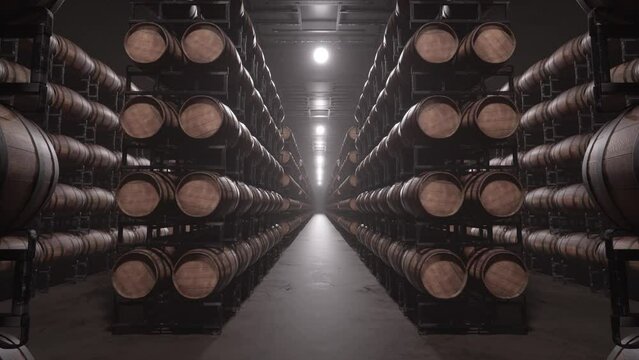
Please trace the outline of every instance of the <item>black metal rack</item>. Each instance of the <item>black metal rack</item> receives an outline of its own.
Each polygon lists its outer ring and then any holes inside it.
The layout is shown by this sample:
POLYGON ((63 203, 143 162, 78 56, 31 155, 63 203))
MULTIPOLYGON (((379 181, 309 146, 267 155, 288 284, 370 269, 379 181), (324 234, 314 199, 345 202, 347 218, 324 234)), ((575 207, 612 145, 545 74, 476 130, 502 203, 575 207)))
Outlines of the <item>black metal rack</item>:
MULTIPOLYGON (((32 118, 37 121, 43 121, 47 118, 48 110, 46 103, 46 85, 50 71, 49 57, 50 53, 50 38, 52 34, 53 16, 51 12, 45 8, 32 9, 30 17, 21 22, 17 16, 15 23, 10 24, 6 22, 0 25, 0 38, 7 39, 27 38, 33 41, 33 52, 31 58, 31 78, 29 83, 7 84, 0 84, 0 98, 9 100, 13 97, 30 97, 35 99, 31 112, 32 118)), ((13 290, 11 305, 11 311, 0 315, 0 327, 18 328, 20 333, 18 341, 8 342, 0 339, 0 348, 11 349, 18 348, 26 344, 29 338, 30 321, 29 302, 32 295, 31 292, 33 272, 33 263, 38 235, 35 229, 27 229, 28 247, 23 250, 0 250, 0 260, 14 261, 13 290)))
POLYGON ((526 299, 523 295, 515 299, 506 301, 493 298, 482 289, 474 284, 469 285, 462 295, 455 299, 449 300, 439 300, 419 292, 403 277, 398 274, 355 239, 352 235, 338 228, 347 243, 356 251, 362 261, 376 277, 387 292, 398 304, 404 313, 417 327, 421 334, 526 334, 528 330, 526 299))
MULTIPOLYGON (((608 113, 618 113, 624 106, 637 104, 636 100, 639 95, 639 84, 633 83, 620 84, 611 82, 610 73, 610 58, 611 54, 609 46, 610 39, 621 39, 622 61, 628 61, 637 55, 632 46, 633 40, 639 39, 639 28, 636 23, 621 24, 616 21, 603 9, 593 9, 589 15, 589 31, 592 43, 592 53, 591 57, 594 83, 595 111, 594 116, 605 121, 610 119, 608 113), (621 103, 617 100, 620 94, 624 96, 625 102, 621 103)), ((614 230, 608 230, 603 232, 601 236, 605 243, 610 285, 611 316, 612 336, 614 343, 623 348, 638 349, 639 345, 623 342, 622 335, 623 329, 634 328, 639 328, 639 313, 633 312, 629 305, 628 276, 627 265, 629 261, 639 260, 639 251, 634 249, 615 249, 613 241, 614 236, 630 234, 626 231, 614 230)))
MULTIPOLYGON (((490 21, 508 24, 509 1, 437 0, 413 0, 401 2, 399 12, 392 15, 388 25, 396 21, 397 29, 387 29, 391 34, 385 38, 386 43, 391 42, 391 51, 378 52, 375 66, 377 73, 370 74, 357 110, 360 122, 371 113, 371 118, 362 126, 356 148, 362 155, 371 152, 414 104, 425 98, 436 95, 449 97, 462 108, 466 104, 494 95, 505 97, 516 103, 513 81, 513 67, 508 65, 473 69, 456 62, 440 66, 426 67, 413 64, 409 71, 403 71, 397 91, 385 98, 383 104, 378 103, 378 97, 407 42, 418 28, 429 22, 440 21, 450 25, 460 38, 469 33, 479 24, 490 21), (508 90, 494 90, 494 84, 498 82, 509 84, 508 90)), ((403 278, 345 232, 344 236, 391 295, 425 333, 522 333, 526 332, 525 295, 511 301, 499 301, 476 289, 470 289, 457 299, 449 301, 432 299, 420 293, 403 278), (447 314, 443 319, 437 314, 447 314), (511 315, 501 317, 504 312, 511 315)), ((461 135, 449 143, 430 141, 399 149, 393 149, 393 153, 378 156, 376 163, 363 170, 366 174, 357 174, 358 190, 370 191, 395 184, 430 171, 447 171, 459 177, 471 171, 484 171, 499 170, 515 174, 519 174, 518 139, 514 136, 504 141, 485 141, 465 137, 461 135), (512 165, 491 165, 490 161, 494 156, 513 157, 512 165)), ((522 229, 520 215, 504 219, 480 219, 462 214, 446 220, 366 214, 341 209, 336 211, 377 233, 422 249, 443 248, 459 253, 467 246, 496 247, 506 248, 518 254, 522 254, 522 229), (516 229, 516 241, 506 244, 497 242, 493 237, 493 226, 505 225, 516 229), (470 228, 484 234, 480 237, 469 235, 470 228)))
POLYGON ((238 310, 242 302, 247 299, 255 288, 277 261, 283 252, 292 242, 304 226, 300 226, 297 230, 287 236, 255 263, 234 279, 222 292, 214 294, 202 300, 189 300, 179 297, 171 287, 159 290, 147 298, 140 300, 126 300, 114 294, 113 309, 114 314, 111 328, 112 334, 189 334, 193 333, 210 334, 219 334, 223 326, 238 310))

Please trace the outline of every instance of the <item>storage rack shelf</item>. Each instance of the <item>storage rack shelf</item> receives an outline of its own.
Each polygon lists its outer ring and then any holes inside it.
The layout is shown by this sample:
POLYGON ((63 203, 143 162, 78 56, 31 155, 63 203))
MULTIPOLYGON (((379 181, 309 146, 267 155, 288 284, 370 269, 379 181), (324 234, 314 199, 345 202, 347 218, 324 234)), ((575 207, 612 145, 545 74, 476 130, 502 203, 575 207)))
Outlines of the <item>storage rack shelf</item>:
MULTIPOLYGON (((13 51, 11 55, 17 56, 17 48, 15 40, 6 40, 20 38, 32 39, 34 49, 30 61, 31 71, 30 83, 16 84, 0 84, 0 99, 10 99, 15 96, 36 98, 32 105, 31 114, 36 121, 44 121, 48 115, 48 109, 46 105, 46 84, 50 71, 50 65, 48 61, 50 52, 49 41, 52 34, 53 16, 51 12, 44 8, 33 9, 32 17, 22 22, 17 20, 14 24, 4 23, 0 25, 0 36, 3 40, 3 50, 9 41, 13 51)), ((15 261, 13 268, 11 303, 11 308, 9 312, 0 314, 0 327, 18 329, 18 340, 11 342, 0 340, 0 348, 7 349, 16 349, 27 343, 29 339, 30 321, 29 303, 32 296, 33 276, 33 264, 38 238, 37 223, 29 229, 23 230, 27 237, 27 247, 23 250, 0 250, 0 260, 15 261)))

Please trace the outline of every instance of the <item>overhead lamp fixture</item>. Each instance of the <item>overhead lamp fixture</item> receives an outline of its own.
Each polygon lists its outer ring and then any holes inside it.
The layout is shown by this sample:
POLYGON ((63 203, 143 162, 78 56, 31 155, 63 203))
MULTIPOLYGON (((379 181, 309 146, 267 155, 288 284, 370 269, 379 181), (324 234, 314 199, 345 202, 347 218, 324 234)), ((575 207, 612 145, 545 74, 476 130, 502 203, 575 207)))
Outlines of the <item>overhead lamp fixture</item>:
POLYGON ((315 128, 315 135, 321 136, 325 135, 326 131, 326 129, 324 125, 317 125, 315 128))
POLYGON ((311 99, 309 102, 310 107, 313 109, 325 109, 329 108, 330 104, 330 100, 326 98, 314 98, 316 99, 311 99))
POLYGON ((321 65, 327 63, 329 59, 329 53, 327 49, 323 47, 318 47, 314 49, 313 54, 313 58, 316 63, 321 65))
POLYGON ((316 165, 319 169, 319 167, 323 167, 325 163, 325 159, 323 155, 316 155, 315 159, 316 165))

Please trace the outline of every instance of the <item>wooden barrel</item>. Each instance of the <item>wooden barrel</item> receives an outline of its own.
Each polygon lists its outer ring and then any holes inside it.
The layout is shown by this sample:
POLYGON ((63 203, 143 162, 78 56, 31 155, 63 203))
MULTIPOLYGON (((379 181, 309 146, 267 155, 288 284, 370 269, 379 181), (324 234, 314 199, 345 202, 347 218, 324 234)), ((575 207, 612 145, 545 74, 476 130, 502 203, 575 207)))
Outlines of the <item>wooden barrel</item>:
POLYGON ((520 163, 521 168, 526 170, 533 169, 543 168, 551 165, 552 161, 550 158, 550 152, 553 146, 552 144, 543 144, 533 148, 527 152, 522 155, 520 163))
POLYGON ((29 69, 23 66, 7 60, 5 59, 0 59, 0 82, 5 83, 23 83, 30 82, 31 73, 29 69))
POLYGON ((493 22, 487 22, 481 24, 462 39, 457 54, 457 61, 467 64, 480 65, 501 65, 508 61, 512 56, 515 50, 516 44, 515 34, 504 24, 493 22))
POLYGON ((569 68, 571 68, 575 62, 580 63, 585 62, 591 51, 591 42, 589 34, 583 34, 570 40, 557 49, 551 56, 547 58, 543 65, 543 74, 546 76, 552 75, 557 76, 569 68))
MULTIPOLYGON (((519 93, 531 92, 531 90, 538 86, 539 86, 540 82, 547 76, 544 72, 544 65, 548 60, 545 58, 536 62, 519 76, 515 77, 514 82, 515 91, 519 93)), ((507 83, 505 86, 509 86, 507 83)))
POLYGON ((411 179, 403 184, 400 194, 401 204, 405 212, 418 218, 423 217, 446 218, 456 215, 461 208, 464 200, 463 186, 457 177, 447 172, 437 172, 433 171, 411 179))
POLYGON ((349 151, 355 150, 355 141, 358 137, 359 131, 357 127, 353 126, 347 130, 343 140, 340 152, 338 159, 343 159, 349 151))
POLYGON ((403 276, 402 267, 402 259, 406 251, 407 251, 412 247, 405 242, 399 241, 393 241, 389 246, 387 250, 387 256, 389 261, 389 265, 399 274, 403 276))
POLYGON ((86 164, 88 167, 93 169, 96 171, 108 171, 117 169, 120 165, 121 161, 121 157, 119 157, 112 151, 102 146, 95 144, 85 144, 89 151, 89 157, 86 164))
POLYGON ((351 175, 344 180, 334 192, 334 196, 338 199, 344 198, 345 197, 350 196, 356 193, 359 185, 359 181, 356 175, 351 175))
POLYGON ((546 255, 550 257, 553 256, 558 255, 557 244, 560 235, 550 232, 552 231, 545 229, 543 230, 538 230, 528 233, 523 242, 524 248, 528 251, 538 254, 546 255))
POLYGON ((5 234, 10 230, 19 228, 28 223, 48 200, 54 192, 58 179, 59 168, 56 153, 47 135, 36 125, 19 114, 3 106, 0 106, 0 185, 0 234, 5 234))
POLYGON ((401 263, 402 272, 407 279, 416 289, 437 299, 451 299, 459 296, 466 286, 467 280, 467 274, 465 269, 465 265, 462 259, 451 251, 444 249, 418 249, 412 248, 404 252, 401 263))
POLYGON ((253 257, 252 250, 248 242, 244 241, 240 241, 233 244, 233 250, 235 251, 238 261, 238 274, 243 273, 250 265, 251 258, 253 257))
POLYGON ((361 212, 366 213, 370 213, 373 211, 372 210, 369 203, 370 201, 370 193, 367 191, 365 191, 361 193, 355 198, 357 207, 361 212))
POLYGON ((592 199, 586 187, 582 184, 574 184, 572 185, 557 189, 553 194, 552 201, 554 208, 558 209, 564 212, 572 213, 587 212, 591 212, 597 210, 597 206, 592 199))
POLYGON ((118 115, 109 108, 101 103, 95 102, 90 102, 92 113, 89 122, 94 124, 98 129, 106 131, 113 131, 118 129, 120 125, 118 115))
POLYGON ((538 212, 546 212, 555 209, 555 204, 553 200, 553 197, 555 193, 555 189, 551 187, 539 187, 541 188, 534 189, 527 192, 525 196, 524 203, 526 207, 529 211, 538 212))
POLYGON ((495 140, 503 140, 509 138, 515 134, 518 128, 520 119, 520 115, 515 104, 509 98, 502 96, 489 96, 478 101, 469 104, 465 107, 461 117, 461 125, 469 137, 473 138, 478 135, 484 139, 495 140))
MULTIPOLYGON (((123 232, 122 237, 124 244, 133 245, 140 244, 144 243, 147 238, 147 234, 146 227, 139 226, 137 227, 127 227, 123 228, 123 232)), ((117 239, 117 232, 111 234, 117 239)))
POLYGON ((626 83, 634 83, 639 82, 639 59, 635 59, 631 61, 626 62, 614 67, 610 71, 611 82, 626 83))
POLYGON ((597 132, 591 141, 584 158, 582 173, 585 184, 594 201, 598 204, 599 208, 618 226, 623 228, 639 230, 639 200, 639 175, 639 152, 639 107, 633 107, 623 113, 614 120, 608 123, 597 132))
POLYGON ((116 193, 116 200, 119 210, 128 216, 136 218, 144 217, 160 213, 164 210, 171 210, 175 202, 175 186, 173 181, 170 177, 163 173, 157 172, 137 172, 125 176, 121 181, 116 193))
POLYGON ((90 102, 78 93, 68 88, 58 84, 48 83, 47 86, 47 99, 48 105, 56 109, 58 109, 66 115, 68 119, 80 122, 91 118, 93 114, 93 109, 90 102))
POLYGON ((268 208, 266 192, 264 190, 248 185, 252 193, 252 205, 249 211, 249 215, 255 215, 264 214, 268 208))
POLYGON ((338 217, 337 220, 338 224, 339 224, 347 231, 352 235, 356 235, 358 231, 359 224, 357 222, 348 220, 348 219, 342 217, 338 217))
POLYGON ((161 288, 164 283, 171 277, 172 271, 171 261, 165 253, 158 249, 144 249, 140 248, 129 251, 120 257, 115 263, 112 274, 112 285, 117 295, 123 298, 131 300, 136 300, 145 298, 155 290, 161 288))
POLYGON ((240 197, 240 191, 235 183, 228 178, 211 172, 192 172, 181 179, 176 189, 176 197, 177 205, 184 214, 191 217, 200 218, 213 216, 220 217, 233 213, 239 205, 240 197))
POLYGON ((155 23, 147 22, 143 22, 132 25, 126 34, 124 41, 124 47, 125 51, 131 60, 140 66, 163 65, 182 62, 183 57, 182 50, 176 38, 160 25, 155 23))
POLYGON ((544 122, 544 121, 549 120, 548 115, 547 109, 549 105, 550 101, 545 101, 534 105, 522 114, 520 121, 520 124, 523 129, 529 130, 533 130, 536 128, 541 126, 544 122))
POLYGON ((250 186, 246 184, 241 182, 237 182, 237 186, 239 193, 239 199, 238 204, 236 210, 237 215, 240 216, 245 214, 249 214, 251 209, 254 205, 254 198, 253 191, 250 186))
MULTIPOLYGON (((459 129, 461 122, 460 110, 452 99, 442 96, 433 96, 424 99, 409 109, 403 117, 397 130, 400 139, 404 146, 409 146, 422 141, 450 139, 459 129)), ((389 139, 391 151, 396 148, 396 140, 389 139)))
POLYGON ((403 209, 401 201, 401 191, 404 183, 399 182, 390 186, 389 190, 386 194, 387 207, 392 211, 392 213, 398 216, 402 216, 405 215, 404 209, 403 209))
POLYGON ((467 213, 476 216, 485 216, 495 218, 504 218, 512 216, 519 212, 524 200, 524 196, 522 187, 518 179, 511 174, 499 171, 489 171, 471 174, 464 177, 465 189, 465 206, 467 213))
POLYGON ((467 267, 469 275, 480 282, 487 291, 496 298, 503 300, 508 300, 516 298, 523 294, 528 284, 528 274, 525 266, 521 258, 514 253, 504 249, 494 248, 492 249, 481 249, 477 251, 469 258, 467 267))
POLYGON ((585 84, 581 84, 563 92, 549 102, 546 109, 547 113, 546 117, 555 120, 560 120, 572 114, 575 114, 579 111, 585 110, 594 103, 593 83, 587 83, 585 84))
POLYGON ((122 128, 126 135, 137 140, 143 140, 151 138, 157 135, 163 129, 169 129, 178 127, 178 118, 177 113, 172 104, 160 100, 151 96, 134 96, 129 99, 125 105, 120 115, 120 120, 122 128))
POLYGON ((240 266, 238 259, 235 252, 226 247, 221 249, 215 248, 194 249, 189 251, 182 255, 176 263, 172 280, 176 290, 182 296, 188 299, 202 299, 207 297, 212 294, 221 290, 232 280, 240 266))
MULTIPOLYGON (((491 159, 490 162, 490 166, 496 167, 497 166, 501 166, 512 167, 514 164, 513 159, 513 155, 509 155, 505 157, 496 157, 491 159)), ((518 155, 518 161, 520 165, 523 158, 524 152, 518 152, 517 157, 518 155)))
POLYGON ((94 214, 105 213, 114 209, 115 203, 115 195, 110 191, 101 188, 95 187, 91 187, 93 188, 83 189, 87 199, 86 203, 85 210, 94 214))
POLYGON ((428 64, 441 64, 449 62, 454 58, 458 48, 459 41, 455 32, 449 25, 441 22, 431 22, 420 27, 407 42, 398 60, 398 65, 402 71, 409 71, 411 66, 418 66, 428 64))
POLYGON ((354 212, 360 211, 359 207, 358 207, 356 198, 352 198, 344 200, 343 200, 337 203, 336 204, 336 209, 339 210, 356 211, 354 212))
POLYGON ((55 60, 62 62, 78 73, 86 76, 92 74, 95 70, 96 65, 92 58, 81 48, 68 39, 57 34, 53 34, 50 39, 51 45, 51 51, 55 60))
MULTIPOLYGON (((231 146, 235 146, 241 140, 245 142, 248 140, 242 136, 242 129, 238 120, 232 110, 227 106, 216 99, 204 96, 197 96, 189 99, 184 103, 180 111, 179 120, 180 127, 187 136, 194 139, 208 139, 215 138, 225 140, 231 146)), ((241 144, 243 148, 249 144, 241 144)))
POLYGON ((60 167, 69 168, 73 168, 82 166, 86 164, 90 156, 89 148, 78 140, 64 135, 60 135, 48 134, 50 140, 57 157, 60 167))
POLYGON ((85 251, 85 246, 81 239, 77 235, 69 233, 54 233, 50 234, 40 234, 39 239, 38 240, 42 249, 42 262, 46 264, 54 263, 63 259, 71 259, 83 254, 85 251))
POLYGON ((592 236, 585 233, 572 233, 561 236, 557 241, 556 250, 557 248, 557 254, 565 258, 580 261, 587 263, 596 263, 598 260, 598 249, 603 240, 598 236, 592 236))
POLYGON ((343 179, 350 175, 354 174, 356 168, 360 162, 359 153, 356 151, 349 151, 340 163, 340 166, 336 174, 339 179, 343 179))
MULTIPOLYGON (((97 59, 92 59, 95 65, 95 69, 91 76, 92 79, 102 86, 100 87, 107 90, 113 92, 122 92, 126 90, 126 80, 124 77, 120 76, 108 66, 101 61, 97 59)), ((132 90, 137 91, 135 84, 131 84, 132 90)))
POLYGON ((104 231, 90 229, 87 233, 82 234, 79 236, 81 240, 85 245, 86 253, 87 255, 100 254, 111 251, 115 247, 116 239, 112 233, 104 231))
POLYGON ((242 66, 242 60, 232 40, 230 40, 223 30, 215 24, 207 22, 200 22, 190 25, 185 31, 181 40, 182 48, 187 59, 191 62, 197 64, 213 64, 227 66, 234 72, 238 71, 242 66))
POLYGON ((291 153, 290 151, 284 150, 280 152, 280 163, 283 165, 287 165, 290 163, 296 163, 296 161, 294 157, 291 153))
POLYGON ((593 134, 580 134, 578 135, 570 136, 558 142, 551 147, 549 151, 549 159, 552 164, 559 166, 573 166, 581 163, 586 152, 589 143, 592 138, 593 134))
POLYGON ((78 213, 84 211, 87 205, 87 193, 81 189, 66 184, 58 183, 51 197, 42 209, 42 212, 46 214, 53 214, 64 215, 78 213))

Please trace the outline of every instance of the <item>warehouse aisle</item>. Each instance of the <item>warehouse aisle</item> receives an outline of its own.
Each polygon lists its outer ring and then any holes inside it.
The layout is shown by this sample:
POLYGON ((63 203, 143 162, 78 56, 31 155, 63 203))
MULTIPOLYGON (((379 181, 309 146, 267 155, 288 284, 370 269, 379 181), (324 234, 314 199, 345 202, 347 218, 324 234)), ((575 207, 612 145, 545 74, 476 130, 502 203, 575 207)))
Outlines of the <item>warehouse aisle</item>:
POLYGON ((425 346, 415 328, 402 314, 396 305, 324 215, 316 215, 310 221, 238 313, 227 325, 222 335, 206 352, 220 359, 276 359, 280 360, 313 359, 368 359, 441 359, 433 349, 425 346))
POLYGON ((38 360, 137 360, 146 358, 156 360, 254 360, 357 360, 361 359, 478 360, 592 360, 605 358, 611 347, 608 320, 609 305, 607 297, 592 293, 585 287, 573 284, 561 284, 544 275, 532 275, 528 296, 532 330, 529 335, 457 336, 453 335, 421 336, 341 237, 325 216, 315 215, 224 329, 221 336, 198 335, 178 336, 141 335, 113 336, 109 331, 112 294, 108 273, 93 275, 83 282, 53 287, 48 294, 37 294, 32 303, 33 327, 29 346, 38 360))

